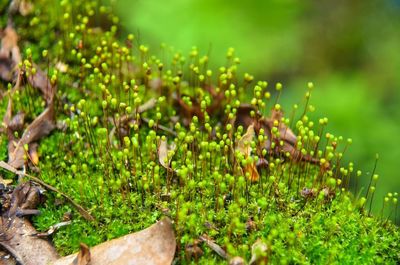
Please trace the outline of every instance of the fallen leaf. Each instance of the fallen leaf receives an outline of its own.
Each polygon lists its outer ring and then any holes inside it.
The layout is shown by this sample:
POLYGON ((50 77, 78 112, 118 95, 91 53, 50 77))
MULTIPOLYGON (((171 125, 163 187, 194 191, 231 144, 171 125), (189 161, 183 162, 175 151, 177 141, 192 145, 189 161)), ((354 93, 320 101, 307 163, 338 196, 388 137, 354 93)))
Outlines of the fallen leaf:
POLYGON ((28 236, 37 232, 31 224, 28 219, 24 217, 21 213, 32 211, 34 211, 39 201, 36 199, 40 193, 39 188, 30 182, 25 182, 15 188, 11 195, 11 199, 8 208, 2 209, 2 212, 0 224, 0 245, 5 249, 17 260, 18 264, 31 265, 45 265, 57 259, 58 255, 55 249, 49 241, 35 237, 28 236))
POLYGON ((158 150, 159 161, 161 165, 165 168, 170 171, 173 171, 171 167, 170 166, 172 157, 168 156, 169 152, 173 152, 176 147, 174 144, 168 145, 166 138, 165 140, 161 140, 160 143, 158 150))
POLYGON ((3 80, 7 81, 11 81, 17 78, 15 78, 19 73, 18 68, 17 70, 18 65, 21 61, 21 57, 20 52, 18 45, 18 36, 14 29, 10 26, 8 26, 1 32, 2 40, 1 38, 0 61, 0 76, 3 80))
POLYGON ((248 128, 248 126, 255 123, 259 117, 260 115, 257 111, 253 105, 247 104, 241 104, 237 109, 236 113, 236 117, 234 121, 233 120, 233 124, 236 128, 241 125, 244 129, 248 128), (251 117, 251 113, 253 110, 256 115, 257 113, 256 117, 251 117))
POLYGON ((138 113, 142 113, 149 110, 154 108, 157 102, 158 101, 154 98, 152 98, 150 99, 143 104, 138 107, 137 112, 138 113))
POLYGON ((34 144, 29 145, 29 151, 28 149, 29 158, 33 165, 37 166, 39 162, 39 157, 37 149, 38 149, 38 144, 36 143, 32 143, 34 144))
MULTIPOLYGON (((270 117, 262 117, 253 105, 243 104, 237 109, 236 117, 233 123, 236 128, 241 125, 243 128, 247 128, 253 124, 254 128, 255 134, 259 134, 260 129, 264 129, 267 139, 264 143, 262 147, 267 150, 273 152, 274 155, 277 155, 282 152, 284 153, 289 152, 293 161, 300 161, 309 162, 315 164, 319 164, 319 159, 314 158, 309 155, 302 155, 300 151, 296 149, 297 138, 293 131, 281 121, 283 114, 282 110, 277 110, 273 109, 271 113, 270 117), (274 121, 278 122, 278 129, 280 136, 274 139, 276 146, 275 150, 271 150, 271 143, 272 135, 271 131, 274 126, 274 121), (251 117, 251 113, 253 110, 255 113, 255 117, 251 117), (283 141, 283 146, 279 145, 280 141, 283 141)), ((253 170, 250 167, 249 170, 253 170)))
POLYGON ((251 259, 249 263, 249 265, 264 265, 268 263, 268 253, 269 249, 266 243, 262 242, 259 238, 252 246, 251 254, 252 253, 251 259))
POLYGON ((255 163, 250 163, 252 164, 247 164, 244 171, 247 173, 249 173, 249 177, 250 181, 255 182, 259 180, 259 176, 260 177, 256 167, 255 163))
POLYGON ((237 141, 236 150, 237 150, 243 154, 246 157, 250 156, 252 150, 250 145, 255 135, 254 126, 254 124, 248 125, 246 133, 237 141))
POLYGON ((71 264, 72 265, 87 265, 90 263, 91 259, 91 254, 89 248, 86 244, 82 243, 80 243, 80 251, 77 256, 73 261, 71 264))
MULTIPOLYGON (((251 154, 252 149, 251 146, 251 142, 255 136, 254 125, 255 124, 252 124, 247 127, 247 130, 245 134, 237 141, 236 150, 243 154, 245 158, 248 158, 251 154)), ((249 173, 249 179, 254 182, 254 181, 258 181, 259 177, 259 174, 256 167, 256 162, 248 164, 244 167, 244 173, 249 173)))
POLYGON ((29 75, 27 79, 29 83, 33 88, 38 89, 42 92, 43 97, 49 107, 53 102, 56 90, 56 87, 50 83, 46 73, 40 69, 37 65, 34 65, 35 70, 36 68, 36 73, 34 74, 29 75))
POLYGON ((56 127, 55 122, 54 114, 53 105, 50 105, 27 127, 23 134, 21 138, 17 143, 9 145, 9 159, 8 164, 13 167, 17 169, 23 166, 25 162, 24 156, 25 154, 24 145, 37 141, 43 137, 47 135, 56 127))
MULTIPOLYGON (((119 238, 108 241, 91 248, 91 258, 90 265, 101 265, 105 264, 110 265, 141 264, 147 264, 160 265, 171 264, 174 258, 176 247, 176 242, 172 224, 170 219, 164 217, 163 219, 146 229, 135 233, 129 234, 119 238)), ((70 265, 78 255, 76 254, 69 255, 49 264, 58 265, 70 265)))
POLYGON ((21 131, 23 128, 25 116, 25 113, 21 112, 19 112, 12 118, 8 125, 8 127, 12 132, 21 131))

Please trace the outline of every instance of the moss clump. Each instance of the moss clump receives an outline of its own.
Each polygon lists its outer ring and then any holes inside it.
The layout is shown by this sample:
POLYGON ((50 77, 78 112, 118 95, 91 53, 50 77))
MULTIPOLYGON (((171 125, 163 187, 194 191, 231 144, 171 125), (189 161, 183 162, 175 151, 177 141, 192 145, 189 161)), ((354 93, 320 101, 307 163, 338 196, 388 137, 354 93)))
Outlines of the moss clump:
MULTIPOLYGON (((40 216, 34 218, 35 226, 41 231, 60 221, 65 212, 74 212, 72 225, 60 229, 52 239, 62 255, 77 251, 80 241, 91 245, 145 228, 166 214, 174 220, 178 246, 176 257, 179 263, 219 264, 225 261, 196 239, 205 234, 225 249, 230 257, 240 256, 250 261, 252 245, 259 239, 269 247, 265 254, 271 263, 394 263, 399 262, 399 231, 387 218, 369 217, 367 205, 373 198, 374 176, 365 197, 353 196, 349 189, 350 179, 357 174, 353 164, 343 165, 341 156, 352 142, 325 132, 327 118, 313 121, 306 115, 315 109, 309 102, 313 85, 308 83, 304 107, 295 106, 289 117, 283 116, 279 101, 282 85, 278 84, 270 90, 266 81, 255 82, 250 74, 240 74, 238 67, 240 60, 234 56, 233 48, 228 50, 226 66, 216 69, 208 69, 208 56, 203 56, 194 48, 187 58, 179 54, 172 54, 172 61, 164 61, 149 53, 148 47, 136 44, 133 34, 123 38, 119 35, 118 19, 109 8, 93 1, 55 3, 42 0, 37 2, 31 15, 15 18, 15 26, 20 36, 23 49, 29 48, 30 60, 41 66, 58 86, 57 97, 57 115, 61 128, 40 142, 39 178, 69 195, 93 214, 96 222, 87 222, 56 194, 49 194, 40 216), (193 253, 188 246, 200 246, 201 252, 193 253), (247 128, 250 123, 255 129, 254 134, 247 128)), ((30 106, 34 111, 25 110, 34 95, 26 90, 20 93, 20 107, 35 118, 43 104, 35 102, 30 106)), ((398 204, 395 193, 385 203, 386 210, 394 212, 398 204)), ((3 114, 6 106, 2 104, 3 114)))

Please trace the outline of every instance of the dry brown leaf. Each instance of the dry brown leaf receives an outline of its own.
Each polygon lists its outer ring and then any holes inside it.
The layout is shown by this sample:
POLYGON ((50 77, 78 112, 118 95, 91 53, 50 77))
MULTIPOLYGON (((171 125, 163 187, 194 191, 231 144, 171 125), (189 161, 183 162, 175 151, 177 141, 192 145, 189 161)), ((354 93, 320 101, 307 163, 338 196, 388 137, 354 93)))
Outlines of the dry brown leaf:
POLYGON ((29 75, 27 79, 30 85, 34 88, 38 89, 42 92, 44 100, 45 100, 48 106, 52 104, 53 102, 56 90, 56 87, 51 84, 45 72, 40 69, 37 65, 34 65, 35 68, 37 73, 29 75))
POLYGON ((18 71, 14 71, 18 65, 21 61, 21 57, 20 52, 18 45, 18 36, 14 29, 10 26, 8 26, 1 32, 2 40, 1 38, 0 61, 0 78, 6 81, 12 81, 16 75, 14 75, 14 72, 18 74, 18 71))
MULTIPOLYGON (((240 151, 247 159, 251 154, 252 149, 251 146, 251 142, 255 136, 254 125, 255 124, 251 124, 251 125, 247 127, 247 130, 245 134, 239 139, 237 143, 236 150, 240 151)), ((256 167, 256 163, 250 163, 252 164, 247 164, 244 168, 244 172, 249 174, 249 179, 252 181, 258 181, 259 177, 259 174, 256 167)))
MULTIPOLYGON (((91 248, 91 265, 105 265, 146 264, 160 265, 171 264, 174 258, 176 247, 176 242, 172 224, 170 219, 164 217, 162 220, 144 230, 121 237, 101 244, 91 248)), ((70 265, 78 254, 74 254, 55 261, 50 264, 57 265, 70 265)))
POLYGON ((268 120, 269 126, 271 129, 274 122, 274 121, 278 121, 278 127, 280 135, 280 139, 292 145, 295 145, 297 141, 297 137, 296 136, 291 129, 284 124, 281 120, 283 116, 283 112, 280 110, 273 109, 271 115, 271 116, 268 120))
MULTIPOLYGON (((234 123, 235 128, 236 128, 241 125, 244 129, 248 128, 252 123, 253 125, 259 116, 255 107, 249 104, 241 104, 237 109, 236 113, 236 117, 233 123, 234 123), (253 110, 257 115, 257 117, 255 118, 251 117, 251 114, 250 114, 253 110)), ((258 131, 257 127, 256 130, 257 131, 258 131)))
POLYGON ((8 164, 13 167, 18 169, 18 168, 22 167, 25 161, 24 158, 25 153, 24 146, 25 144, 29 144, 36 141, 40 140, 42 137, 46 136, 56 127, 54 117, 54 112, 53 107, 54 106, 50 105, 27 127, 23 134, 21 138, 15 145, 11 142, 9 144, 9 159, 8 164))
POLYGON ((2 236, 0 238, 0 245, 15 257, 19 264, 30 265, 44 265, 57 259, 58 255, 53 246, 46 240, 29 236, 29 235, 37 233, 36 231, 30 223, 28 219, 18 217, 25 215, 20 213, 33 212, 37 205, 40 192, 39 188, 30 182, 26 182, 15 188, 11 196, 11 202, 9 206, 5 211, 1 217, 0 226, 0 232, 2 236))
POLYGON ((247 131, 246 132, 237 142, 236 150, 237 150, 243 154, 246 157, 250 156, 252 150, 250 145, 255 135, 254 126, 254 124, 252 124, 247 127, 247 131))
POLYGON ((25 116, 25 113, 21 112, 19 112, 13 117, 8 125, 8 128, 13 132, 17 131, 21 131, 23 128, 25 116))
MULTIPOLYGON (((199 101, 195 98, 190 96, 192 104, 189 106, 183 99, 182 95, 179 94, 174 96, 176 107, 178 108, 180 116, 184 118, 184 124, 189 124, 193 116, 197 116, 200 120, 204 120, 204 113, 201 108, 199 101)), ((211 96, 212 100, 211 105, 207 106, 205 110, 210 116, 219 116, 221 109, 221 105, 224 99, 224 92, 221 90, 217 91, 214 86, 209 85, 205 85, 204 88, 211 96)))
POLYGON ((173 144, 172 143, 169 147, 167 141, 168 140, 161 140, 160 143, 158 150, 159 161, 161 165, 165 168, 170 171, 172 171, 172 168, 170 167, 171 161, 172 158, 168 156, 169 152, 174 150, 177 147, 173 144))
POLYGON ((247 173, 249 173, 249 177, 250 181, 254 182, 258 181, 260 177, 255 163, 251 163, 246 165, 244 171, 247 173))
POLYGON ((70 265, 87 265, 90 263, 91 259, 91 255, 89 247, 85 244, 84 243, 80 243, 80 251, 77 256, 70 265))
POLYGON ((38 148, 38 144, 37 143, 33 143, 29 145, 29 148, 28 152, 29 158, 33 165, 37 166, 39 162, 38 148))

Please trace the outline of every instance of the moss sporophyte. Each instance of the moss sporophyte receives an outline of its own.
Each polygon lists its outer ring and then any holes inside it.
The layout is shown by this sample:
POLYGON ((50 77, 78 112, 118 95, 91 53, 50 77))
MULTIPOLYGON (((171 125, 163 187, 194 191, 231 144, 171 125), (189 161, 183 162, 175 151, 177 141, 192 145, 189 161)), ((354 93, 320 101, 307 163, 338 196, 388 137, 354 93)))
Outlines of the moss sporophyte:
MULTIPOLYGON (((271 84, 265 81, 255 81, 253 75, 239 71, 240 60, 232 49, 228 49, 226 66, 210 70, 208 56, 203 56, 195 46, 187 57, 180 53, 173 53, 163 46, 165 56, 157 57, 149 47, 138 43, 133 34, 123 37, 118 18, 109 7, 98 1, 59 1, 41 0, 33 3, 33 11, 26 16, 14 15, 14 24, 22 53, 22 80, 37 76, 39 69, 45 73, 51 85, 57 87, 54 97, 55 128, 50 135, 41 137, 36 152, 30 143, 23 148, 24 155, 22 163, 26 171, 67 194, 91 213, 96 221, 87 221, 58 195, 49 192, 40 214, 32 219, 39 232, 60 221, 65 212, 73 212, 72 223, 53 234, 52 241, 62 255, 78 250, 80 241, 90 246, 149 226, 165 215, 173 220, 177 243, 176 261, 180 264, 220 264, 246 260, 253 264, 269 262, 273 264, 347 264, 351 263, 368 264, 380 263, 395 264, 400 261, 399 230, 393 221, 398 219, 398 193, 390 193, 383 199, 382 208, 377 217, 371 214, 372 200, 382 200, 373 196, 379 175, 374 170, 365 175, 343 157, 353 141, 327 132, 328 118, 313 119, 315 108, 311 103, 314 83, 305 84, 305 97, 291 109, 279 103, 286 87, 281 83, 271 84), (370 178, 369 186, 363 189, 359 184, 361 177, 370 178), (219 246, 227 256, 217 254, 212 244, 219 246)), ((13 104, 13 113, 25 113, 25 123, 11 133, 19 140, 28 124, 37 118, 49 105, 42 93, 28 82, 15 91, 13 81, 0 84, 4 100, 0 104, 1 113, 6 114, 9 98, 13 104)), ((8 156, 8 135, 1 133, 1 159, 6 160, 8 156)))

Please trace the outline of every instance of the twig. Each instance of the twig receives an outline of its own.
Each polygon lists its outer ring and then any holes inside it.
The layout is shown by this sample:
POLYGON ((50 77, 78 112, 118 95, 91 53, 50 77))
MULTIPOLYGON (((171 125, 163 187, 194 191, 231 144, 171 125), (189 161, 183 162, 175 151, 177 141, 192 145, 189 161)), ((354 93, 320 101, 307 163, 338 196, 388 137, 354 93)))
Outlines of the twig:
POLYGON ((81 206, 74 201, 74 200, 64 193, 60 191, 56 188, 44 182, 36 177, 30 175, 18 170, 10 165, 3 161, 0 161, 0 167, 11 172, 15 174, 22 175, 41 185, 51 191, 58 193, 65 198, 68 202, 72 204, 85 219, 89 221, 95 221, 94 217, 86 210, 81 206))
POLYGON ((227 260, 229 259, 229 255, 217 244, 211 240, 206 236, 203 235, 198 238, 203 242, 206 243, 208 247, 209 247, 218 254, 218 255, 227 260))
POLYGON ((143 104, 138 107, 137 112, 137 113, 141 113, 151 109, 154 108, 157 102, 158 101, 154 98, 152 98, 150 99, 143 104))
MULTIPOLYGON (((158 124, 157 127, 157 129, 160 129, 174 136, 177 136, 177 133, 171 129, 162 125, 158 124)), ((149 123, 149 119, 145 118, 141 117, 143 118, 141 118, 144 122, 149 123)))

